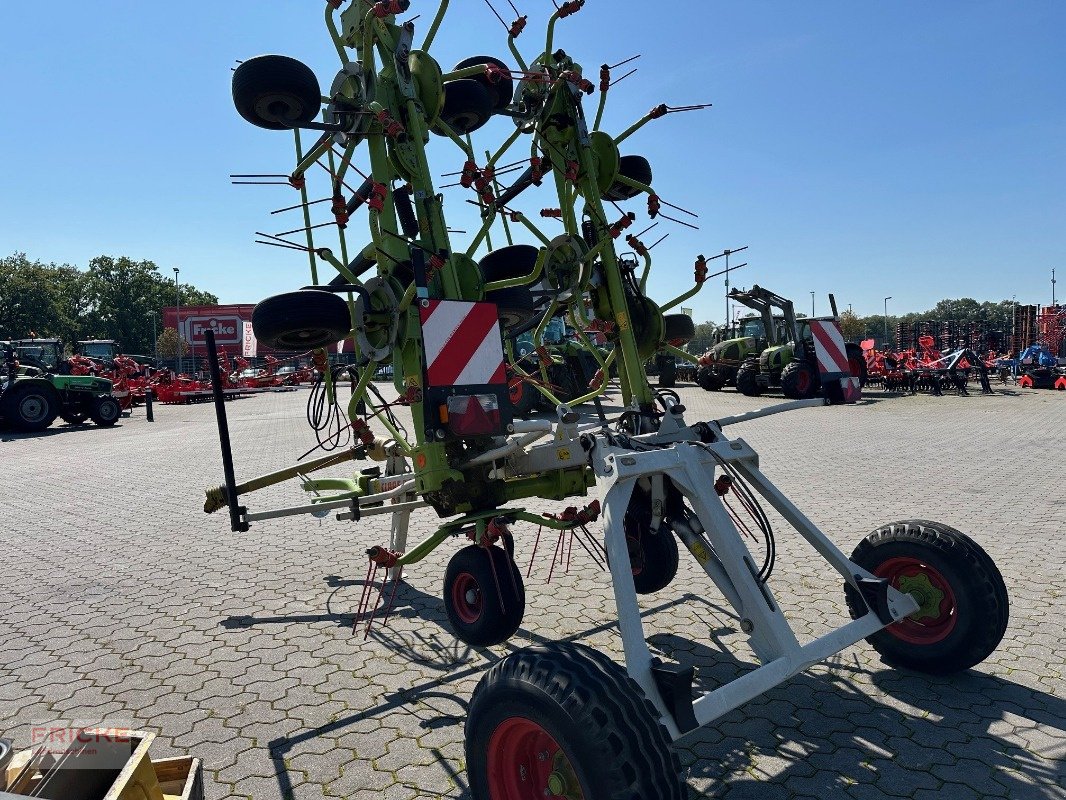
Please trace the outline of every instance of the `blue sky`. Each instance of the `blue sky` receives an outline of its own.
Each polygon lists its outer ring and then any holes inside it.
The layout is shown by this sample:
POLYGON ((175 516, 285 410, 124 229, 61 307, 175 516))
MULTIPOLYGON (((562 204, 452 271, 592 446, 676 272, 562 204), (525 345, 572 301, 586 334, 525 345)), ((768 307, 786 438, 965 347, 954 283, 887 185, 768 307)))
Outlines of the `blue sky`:
MULTIPOLYGON (((880 313, 885 295, 893 295, 889 311, 920 310, 949 295, 1050 303, 1050 269, 1066 280, 1066 3, 1050 0, 984 2, 682 1, 670 3, 590 0, 583 11, 560 24, 557 43, 587 65, 587 72, 641 52, 638 73, 613 90, 604 128, 617 133, 654 105, 712 102, 715 108, 653 122, 622 147, 650 158, 662 198, 700 213, 700 232, 663 222, 656 231, 672 234, 657 250, 651 293, 666 300, 689 287, 694 257, 748 244, 748 266, 734 277, 741 284, 759 283, 793 297, 802 310, 817 291, 819 314, 827 311, 826 292, 860 313, 880 313)), ((31 258, 84 265, 97 254, 147 258, 231 302, 249 302, 308 283, 307 262, 300 254, 253 244, 253 231, 297 228, 296 215, 270 217, 268 212, 299 201, 291 188, 229 186, 230 172, 289 172, 294 161, 289 136, 248 126, 232 109, 229 81, 234 60, 265 52, 282 52, 311 64, 327 88, 337 67, 317 0, 193 0, 182 4, 123 0, 62 0, 46 3, 0 3, 0 47, 5 55, 4 124, 0 126, 6 188, 0 201, 0 255, 24 250, 31 258)), ((506 55, 505 32, 481 0, 455 0, 433 52, 446 68, 470 54, 506 55)), ((531 21, 520 42, 528 56, 539 46, 550 0, 514 0, 531 21)), ((697 320, 723 317, 722 285, 715 280, 693 303, 697 320)), ((462 168, 458 150, 437 143, 431 155, 437 174, 462 168)), ((476 147, 493 147, 514 129, 500 118, 475 135, 476 147)), ((447 206, 451 227, 473 230, 475 219, 454 193, 447 206)), ((437 3, 412 0, 424 31, 437 3)), ((363 216, 350 225, 353 242, 366 240, 363 216)), ((556 205, 544 192, 529 207, 556 205)))

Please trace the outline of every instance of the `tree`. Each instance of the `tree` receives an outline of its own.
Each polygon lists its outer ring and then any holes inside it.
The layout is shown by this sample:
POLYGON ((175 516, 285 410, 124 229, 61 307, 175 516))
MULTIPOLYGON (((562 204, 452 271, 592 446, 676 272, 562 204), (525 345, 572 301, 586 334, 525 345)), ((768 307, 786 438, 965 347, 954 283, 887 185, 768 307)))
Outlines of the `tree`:
POLYGON ((840 314, 840 324, 845 340, 850 341, 855 341, 864 337, 865 331, 865 325, 853 311, 849 309, 840 314))
POLYGON ((714 339, 714 335, 717 327, 713 322, 704 322, 695 326, 695 334, 687 347, 688 352, 694 354, 701 355, 711 348, 714 339))
MULTIPOLYGON (((173 359, 179 357, 178 344, 179 346, 179 339, 176 328, 171 327, 166 327, 158 337, 158 356, 164 358, 169 358, 173 359)), ((183 357, 189 353, 189 344, 185 341, 181 339, 181 351, 180 356, 183 357)))

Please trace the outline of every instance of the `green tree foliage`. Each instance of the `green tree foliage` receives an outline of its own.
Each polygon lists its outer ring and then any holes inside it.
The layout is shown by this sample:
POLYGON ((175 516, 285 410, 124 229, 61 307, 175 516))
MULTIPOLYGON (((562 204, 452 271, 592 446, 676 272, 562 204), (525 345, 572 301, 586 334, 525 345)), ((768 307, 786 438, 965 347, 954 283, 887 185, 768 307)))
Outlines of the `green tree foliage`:
MULTIPOLYGON (((163 330, 158 339, 158 356, 162 358, 175 358, 179 357, 179 339, 176 329, 172 327, 168 327, 163 330)), ((190 350, 188 342, 181 340, 181 356, 188 355, 190 350)))
POLYGON ((849 309, 840 314, 840 323, 843 334, 846 340, 856 340, 863 337, 864 331, 864 324, 854 312, 849 309))
POLYGON ((711 322, 704 322, 695 326, 695 335, 685 349, 691 353, 701 355, 711 348, 714 335, 717 325, 711 322))
MULTIPOLYGON (((124 257, 101 256, 93 259, 86 271, 67 265, 46 264, 29 260, 23 252, 0 259, 0 339, 22 338, 34 334, 61 338, 69 345, 79 340, 97 338, 118 340, 126 353, 150 353, 152 346, 152 311, 160 315, 163 308, 174 304, 176 297, 174 284, 152 261, 137 261, 124 257)), ((187 285, 180 285, 181 305, 214 305, 219 301, 216 296, 187 285)))

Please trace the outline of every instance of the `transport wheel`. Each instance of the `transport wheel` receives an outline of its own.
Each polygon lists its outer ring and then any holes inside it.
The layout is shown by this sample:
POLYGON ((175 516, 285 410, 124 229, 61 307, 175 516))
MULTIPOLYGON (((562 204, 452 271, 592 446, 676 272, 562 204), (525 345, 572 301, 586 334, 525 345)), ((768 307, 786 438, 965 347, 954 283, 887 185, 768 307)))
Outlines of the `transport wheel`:
POLYGON ((691 341, 695 335, 695 326, 692 318, 686 314, 664 314, 664 340, 670 344, 679 347, 691 341))
POLYGON ((651 533, 651 504, 648 492, 635 488, 623 519, 623 524, 635 588, 637 594, 651 594, 668 586, 676 575, 679 564, 679 554, 677 542, 670 528, 661 524, 657 533, 651 533))
POLYGON ((781 379, 782 391, 786 398, 793 399, 804 399, 812 397, 816 394, 817 383, 814 371, 809 365, 803 362, 794 361, 786 366, 782 372, 781 379))
MULTIPOLYGON (((868 639, 886 663, 932 674, 946 674, 965 670, 981 662, 995 650, 1006 630, 1009 613, 1007 590, 1000 572, 986 552, 970 538, 949 526, 924 520, 907 520, 883 526, 866 537, 853 552, 852 561, 884 579, 901 592, 913 594, 921 606, 912 615, 876 633, 868 639)), ((853 619, 867 614, 866 603, 856 590, 847 584, 845 591, 848 607, 853 619)))
POLYGON ((622 667, 595 650, 576 644, 553 643, 522 649, 495 664, 480 681, 471 699, 465 727, 465 753, 472 800, 628 800, 633 799, 680 800, 688 795, 680 776, 680 763, 651 703, 622 667))
POLYGON ((110 396, 105 396, 94 399, 89 415, 97 426, 106 427, 110 427, 116 424, 120 418, 122 409, 118 401, 114 398, 110 396))
POLYGON ((527 287, 513 287, 485 293, 485 302, 496 303, 502 331, 504 338, 514 338, 533 328, 539 320, 535 299, 527 287))
MULTIPOLYGON (((514 80, 508 75, 497 82, 493 82, 485 73, 472 79, 481 84, 490 95, 493 111, 498 111, 511 103, 514 93, 514 80)), ((510 74, 510 67, 502 61, 490 56, 475 56, 461 61, 453 68, 452 72, 471 67, 484 64, 492 64, 510 74)))
POLYGON ((37 384, 19 386, 17 382, 14 387, 8 390, 3 397, 4 405, 4 413, 14 429, 26 432, 38 432, 47 429, 58 415, 59 402, 55 392, 50 386, 37 384))
POLYGON ((697 383, 706 391, 718 391, 722 389, 724 382, 720 376, 711 368, 707 367, 701 367, 697 373, 697 383))
POLYGON ((298 124, 312 121, 319 113, 322 95, 318 81, 313 71, 300 61, 283 55, 262 55, 243 61, 234 72, 232 79, 232 95, 236 110, 247 121, 259 127, 274 130, 283 130, 298 124))
MULTIPOLYGON (((652 169, 647 159, 638 155, 627 155, 620 158, 618 174, 637 182, 650 186, 653 179, 652 169)), ((632 187, 622 183, 616 180, 604 194, 602 199, 610 201, 621 201, 631 199, 637 196, 640 192, 632 187)))
POLYGON ((446 612, 456 637, 472 646, 485 646, 499 644, 510 638, 517 630, 523 618, 525 605, 524 586, 519 569, 511 557, 504 549, 494 546, 486 548, 476 545, 470 545, 458 551, 450 560, 445 573, 443 595, 446 612))
POLYGON ((531 274, 534 270, 539 253, 538 248, 528 245, 521 244, 499 248, 485 255, 478 263, 479 268, 486 283, 505 279, 518 278, 531 274))
POLYGON ((253 329, 258 340, 277 350, 299 352, 333 344, 347 336, 351 330, 351 317, 347 303, 340 297, 329 292, 313 290, 301 290, 270 297, 256 305, 252 313, 253 329))
POLYGON ((488 122, 493 112, 493 97, 481 82, 471 79, 461 79, 444 83, 445 98, 443 108, 440 114, 440 119, 451 127, 457 135, 462 136, 477 130, 488 122))
POLYGON ((744 362, 737 371, 736 380, 736 386, 738 390, 745 395, 754 397, 762 395, 762 390, 757 381, 757 377, 759 373, 759 366, 757 361, 753 359, 744 362))

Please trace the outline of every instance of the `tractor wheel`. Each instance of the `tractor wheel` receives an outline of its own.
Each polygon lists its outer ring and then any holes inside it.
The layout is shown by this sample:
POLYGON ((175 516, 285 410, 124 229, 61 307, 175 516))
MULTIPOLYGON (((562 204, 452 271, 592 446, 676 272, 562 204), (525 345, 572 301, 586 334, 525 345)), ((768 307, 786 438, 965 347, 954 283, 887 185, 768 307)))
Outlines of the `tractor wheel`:
POLYGON ((793 399, 805 399, 815 396, 818 388, 817 375, 810 365, 804 362, 794 361, 784 368, 781 375, 781 387, 786 398, 793 399))
POLYGON ((461 79, 444 83, 445 97, 444 106, 438 118, 445 123, 459 136, 464 136, 477 130, 486 124, 493 114, 493 96, 480 81, 471 79, 461 79))
POLYGON ((29 385, 16 385, 4 394, 4 415, 16 430, 27 432, 38 432, 47 429, 58 415, 59 401, 55 391, 47 384, 35 382, 29 385))
POLYGON ((73 425, 82 425, 88 418, 88 412, 81 410, 68 409, 60 412, 59 417, 68 424, 73 425))
POLYGON ((502 548, 494 546, 486 548, 476 545, 470 545, 455 553, 447 567, 444 580, 444 602, 447 615, 456 636, 462 641, 473 646, 488 646, 504 642, 516 632, 523 618, 525 606, 524 586, 520 572, 511 556, 502 548))
POLYGON ((105 396, 94 399, 89 414, 92 420, 97 426, 106 427, 110 427, 115 425, 121 417, 122 410, 118 401, 113 396, 105 396))
POLYGON ((502 280, 522 277, 531 274, 534 270, 539 253, 538 249, 530 245, 513 245, 494 250, 486 255, 478 262, 485 283, 502 280))
POLYGON ((232 76, 232 97, 237 111, 245 120, 259 127, 272 130, 283 130, 315 119, 319 112, 322 95, 318 81, 313 71, 300 61, 283 55, 263 55, 246 60, 237 67, 232 76))
POLYGON ((329 292, 314 290, 301 290, 267 298, 255 306, 252 313, 252 324, 257 339, 270 347, 278 350, 300 352, 333 344, 346 337, 351 329, 351 317, 347 303, 340 297, 329 292))
MULTIPOLYGON (((946 674, 965 670, 981 662, 994 651, 1006 631, 1009 609, 1007 590, 999 570, 984 550, 962 533, 945 525, 924 520, 907 520, 883 526, 866 537, 853 552, 852 561, 889 582, 895 589, 915 595, 921 607, 911 615, 867 638, 886 663, 932 674, 946 674)), ((851 617, 856 618, 867 614, 867 605, 859 593, 846 584, 846 599, 851 617)))
MULTIPOLYGON (((482 85, 489 94, 493 111, 498 111, 511 103, 514 93, 514 80, 508 76, 495 83, 485 74, 477 76, 471 79, 482 85)), ((475 56, 461 61, 453 68, 452 72, 479 65, 494 65, 510 74, 510 67, 500 60, 490 56, 475 56)))
POLYGON ((664 340, 670 344, 679 347, 691 341, 695 335, 695 327, 692 318, 686 314, 665 314, 664 319, 664 340))
POLYGON ((718 391, 723 388, 724 382, 720 376, 710 367, 701 367, 697 373, 697 383, 706 391, 718 391))
POLYGON ((465 728, 465 752, 472 800, 542 800, 547 797, 592 800, 628 800, 634 798, 681 800, 688 795, 680 776, 680 763, 656 711, 639 686, 622 667, 600 653, 582 645, 554 643, 522 649, 495 664, 482 678, 471 697, 465 728))
POLYGON ((535 409, 541 395, 538 390, 523 379, 510 386, 509 395, 514 417, 527 418, 535 409))
POLYGON ((849 371, 852 377, 858 377, 860 380, 860 388, 865 387, 868 381, 868 367, 861 347, 853 343, 846 343, 846 352, 849 364, 849 371))
POLYGON ((665 355, 660 357, 658 386, 664 388, 673 388, 677 382, 677 365, 676 360, 673 356, 665 355))
MULTIPOLYGON (((647 159, 638 155, 621 156, 618 174, 631 180, 650 186, 653 179, 652 169, 647 159)), ((631 199, 637 196, 640 191, 626 184, 616 180, 603 196, 603 200, 614 201, 621 201, 631 199)))
POLYGON ((759 371, 759 366, 757 361, 753 359, 744 362, 737 371, 736 378, 736 386, 739 391, 747 396, 756 397, 762 395, 762 388, 758 385, 757 378, 759 371))

